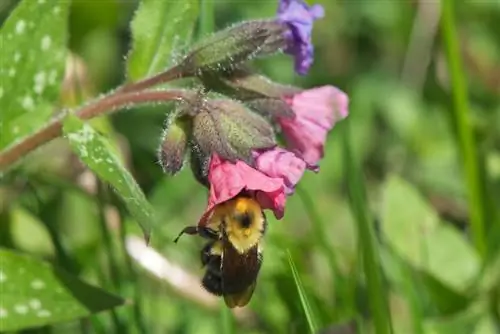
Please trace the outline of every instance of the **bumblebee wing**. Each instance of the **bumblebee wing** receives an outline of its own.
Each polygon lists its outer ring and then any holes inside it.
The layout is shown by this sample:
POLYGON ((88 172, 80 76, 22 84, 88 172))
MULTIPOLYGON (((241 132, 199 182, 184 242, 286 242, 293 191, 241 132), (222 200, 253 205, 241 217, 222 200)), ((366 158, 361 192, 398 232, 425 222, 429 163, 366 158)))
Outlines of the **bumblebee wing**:
POLYGON ((237 294, 225 294, 224 296, 224 300, 226 304, 229 308, 240 307, 247 305, 251 298, 255 289, 256 285, 256 281, 253 282, 253 283, 242 292, 237 294))
POLYGON ((226 301, 229 307, 234 302, 245 305, 250 299, 254 290, 256 279, 260 270, 262 258, 257 245, 253 247, 243 254, 238 253, 228 240, 224 239, 223 244, 222 269, 222 275, 223 295, 228 297, 226 301))

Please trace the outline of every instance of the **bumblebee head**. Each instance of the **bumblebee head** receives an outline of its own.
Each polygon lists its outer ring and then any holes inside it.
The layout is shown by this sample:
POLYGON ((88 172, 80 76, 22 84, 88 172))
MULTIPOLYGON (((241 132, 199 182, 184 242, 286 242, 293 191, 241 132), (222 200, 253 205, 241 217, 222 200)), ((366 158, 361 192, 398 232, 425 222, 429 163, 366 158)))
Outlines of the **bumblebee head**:
POLYGON ((240 196, 226 203, 224 219, 223 220, 223 229, 229 241, 239 253, 244 253, 258 243, 265 232, 266 222, 263 212, 258 202, 252 198, 240 196))

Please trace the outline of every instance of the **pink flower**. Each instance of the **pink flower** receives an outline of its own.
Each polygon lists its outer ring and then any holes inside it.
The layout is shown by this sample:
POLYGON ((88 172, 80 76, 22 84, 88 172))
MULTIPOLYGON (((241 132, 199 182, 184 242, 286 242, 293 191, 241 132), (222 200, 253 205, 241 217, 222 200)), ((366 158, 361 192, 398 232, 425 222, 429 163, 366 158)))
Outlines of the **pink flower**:
POLYGON ((318 164, 324 154, 324 147, 328 132, 334 127, 335 123, 348 116, 348 98, 346 94, 340 90, 332 86, 324 86, 303 91, 291 96, 284 97, 285 102, 290 105, 295 114, 295 118, 279 118, 278 120, 287 143, 288 149, 304 160, 307 164, 308 169, 318 171, 318 164))
POLYGON ((268 176, 274 178, 281 178, 284 183, 285 191, 286 195, 290 195, 294 193, 294 188, 304 173, 306 167, 306 163, 292 152, 278 147, 273 149, 260 152, 254 152, 255 164, 256 169, 257 169, 268 176))
POLYGON ((243 191, 251 192, 263 209, 271 209, 278 220, 283 217, 286 198, 284 181, 280 178, 268 176, 261 172, 251 167, 242 161, 231 162, 223 160, 218 154, 214 153, 209 164, 208 179, 210 186, 208 204, 199 224, 203 225, 205 223, 213 209, 219 204, 223 203, 233 198, 243 191))

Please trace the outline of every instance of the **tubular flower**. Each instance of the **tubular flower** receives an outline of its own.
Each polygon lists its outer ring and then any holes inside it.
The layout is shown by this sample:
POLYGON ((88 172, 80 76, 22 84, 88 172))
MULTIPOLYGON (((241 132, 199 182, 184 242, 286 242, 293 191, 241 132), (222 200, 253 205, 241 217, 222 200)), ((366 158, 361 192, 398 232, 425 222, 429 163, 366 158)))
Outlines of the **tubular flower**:
POLYGON ((238 160, 234 163, 222 159, 218 154, 214 153, 211 157, 208 169, 208 182, 210 187, 207 207, 204 214, 200 220, 200 224, 204 224, 212 211, 216 206, 233 198, 242 192, 250 193, 259 203, 263 209, 271 209, 278 220, 283 217, 286 198, 284 180, 278 177, 271 177, 251 167, 242 161, 238 160))
POLYGON ((303 175, 307 164, 293 153, 282 148, 277 147, 271 150, 261 151, 262 152, 255 151, 253 152, 255 160, 255 168, 270 177, 275 178, 280 178, 283 180, 285 189, 285 194, 289 195, 293 194, 295 186, 303 175))
POLYGON ((348 116, 348 96, 340 90, 332 86, 323 86, 316 88, 306 90, 290 96, 285 96, 284 99, 294 112, 296 116, 292 118, 282 117, 277 119, 287 143, 287 148, 292 152, 305 161, 308 169, 317 171, 319 162, 324 154, 324 147, 328 132, 334 127, 335 123, 348 116))
POLYGON ((306 74, 313 62, 313 57, 314 51, 311 39, 311 35, 314 21, 324 16, 324 8, 320 5, 309 6, 302 0, 281 0, 278 7, 277 16, 279 21, 287 25, 289 29, 285 34, 285 38, 288 44, 284 52, 295 57, 295 71, 302 75, 306 74))

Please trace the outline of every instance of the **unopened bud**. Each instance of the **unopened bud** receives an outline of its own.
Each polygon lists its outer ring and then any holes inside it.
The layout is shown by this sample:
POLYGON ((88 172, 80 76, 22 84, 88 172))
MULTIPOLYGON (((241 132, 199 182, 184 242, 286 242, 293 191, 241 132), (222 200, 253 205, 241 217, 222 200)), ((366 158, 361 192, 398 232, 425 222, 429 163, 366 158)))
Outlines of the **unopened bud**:
POLYGON ((250 164, 253 162, 252 150, 274 147, 276 144, 273 129, 271 125, 263 118, 247 109, 244 105, 233 100, 225 99, 214 99, 205 101, 203 108, 194 118, 193 123, 193 136, 201 151, 206 154, 217 153, 223 158, 230 161, 242 160, 250 164))
POLYGON ((258 98, 244 101, 246 105, 264 117, 268 118, 272 120, 278 118, 291 118, 296 117, 292 109, 284 100, 276 98, 258 98))
POLYGON ((249 60, 258 56, 269 55, 285 48, 287 44, 285 37, 287 27, 276 20, 257 20, 244 22, 218 32, 198 42, 179 65, 183 73, 191 75, 199 75, 204 72, 219 72, 231 69, 249 60))
POLYGON ((191 143, 190 162, 190 166, 193 174, 196 180, 200 183, 208 188, 210 187, 208 179, 208 173, 210 158, 210 156, 202 151, 196 143, 191 143))
POLYGON ((182 116, 179 118, 175 118, 172 120, 168 120, 163 132, 161 144, 158 152, 159 160, 164 171, 166 173, 170 175, 174 175, 182 169, 185 159, 188 142, 190 119, 186 116, 182 116))
POLYGON ((239 67, 221 75, 206 73, 202 78, 205 85, 211 89, 235 98, 243 102, 263 116, 272 119, 278 117, 295 117, 291 107, 282 99, 286 96, 289 96, 301 91, 301 89, 291 86, 284 85, 274 82, 262 75, 255 73, 248 68, 239 67))

